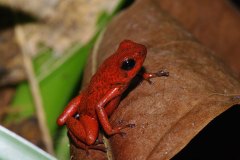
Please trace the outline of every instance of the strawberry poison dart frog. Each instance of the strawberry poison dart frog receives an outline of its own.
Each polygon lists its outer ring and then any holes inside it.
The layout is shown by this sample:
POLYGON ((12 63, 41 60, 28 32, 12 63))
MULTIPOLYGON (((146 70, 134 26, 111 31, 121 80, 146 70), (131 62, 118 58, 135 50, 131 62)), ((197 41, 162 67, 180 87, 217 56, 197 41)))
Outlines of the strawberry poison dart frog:
MULTIPOLYGON (((59 126, 66 125, 67 126, 69 135, 77 147, 87 150, 89 148, 97 149, 95 143, 98 137, 99 131, 99 126, 101 126, 107 135, 122 134, 121 130, 127 127, 132 127, 133 124, 124 125, 116 127, 112 127, 110 123, 108 118, 117 107, 121 99, 122 94, 128 87, 132 79, 138 74, 139 74, 146 56, 147 54, 147 50, 145 46, 134 42, 129 40, 123 40, 120 44, 116 52, 106 59, 100 67, 92 78, 87 88, 81 92, 78 96, 72 99, 58 119, 57 122, 59 126)), ((156 73, 141 73, 141 75, 144 79, 149 81, 150 78, 164 76, 168 76, 168 72, 164 71, 160 71, 156 73)))

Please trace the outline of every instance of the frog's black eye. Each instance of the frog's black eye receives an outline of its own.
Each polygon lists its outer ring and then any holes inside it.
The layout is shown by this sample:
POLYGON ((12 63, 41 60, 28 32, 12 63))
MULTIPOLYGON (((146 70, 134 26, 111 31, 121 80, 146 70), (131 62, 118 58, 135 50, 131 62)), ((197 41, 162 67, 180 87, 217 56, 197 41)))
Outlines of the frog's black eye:
POLYGON ((127 71, 132 69, 133 67, 134 69, 135 64, 135 60, 133 59, 126 59, 122 62, 121 69, 122 69, 127 71))

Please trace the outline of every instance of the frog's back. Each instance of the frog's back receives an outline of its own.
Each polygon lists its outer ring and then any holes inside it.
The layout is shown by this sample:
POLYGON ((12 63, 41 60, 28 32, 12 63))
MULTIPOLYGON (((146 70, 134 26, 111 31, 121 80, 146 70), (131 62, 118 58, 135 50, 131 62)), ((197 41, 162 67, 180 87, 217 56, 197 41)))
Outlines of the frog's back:
POLYGON ((106 59, 104 61, 92 78, 90 82, 88 87, 84 91, 80 109, 79 112, 80 113, 95 115, 95 108, 102 98, 104 96, 108 93, 108 91, 116 87, 121 87, 123 92, 127 87, 132 79, 137 73, 141 68, 147 53, 146 48, 142 45, 133 42, 128 40, 124 40, 119 46, 116 52, 114 53, 106 59))
POLYGON ((83 96, 82 101, 80 105, 81 106, 79 109, 79 113, 85 114, 89 115, 93 117, 94 115, 96 116, 95 108, 101 99, 107 92, 110 88, 110 86, 106 82, 108 81, 103 81, 105 80, 100 78, 102 78, 101 76, 99 77, 95 75, 96 76, 93 76, 91 80, 89 85, 88 86, 82 93, 83 96))

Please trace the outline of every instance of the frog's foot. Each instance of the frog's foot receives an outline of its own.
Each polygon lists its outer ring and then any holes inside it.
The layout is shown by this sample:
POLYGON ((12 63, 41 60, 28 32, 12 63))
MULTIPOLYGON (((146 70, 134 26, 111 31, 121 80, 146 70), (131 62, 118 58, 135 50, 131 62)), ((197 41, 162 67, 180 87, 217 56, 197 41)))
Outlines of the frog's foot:
POLYGON ((166 76, 168 77, 169 76, 169 72, 165 70, 161 70, 159 71, 156 73, 155 73, 157 77, 166 76))
POLYGON ((128 128, 133 128, 137 125, 133 124, 129 124, 123 125, 123 121, 121 120, 119 121, 118 122, 117 127, 114 127, 113 130, 112 134, 109 135, 119 134, 123 137, 127 136, 126 135, 126 133, 122 131, 123 129, 128 128))
POLYGON ((133 124, 128 124, 127 123, 126 128, 133 128, 137 125, 133 124))
POLYGON ((130 123, 125 125, 123 124, 125 123, 124 120, 120 120, 117 122, 117 126, 122 127, 122 129, 127 128, 134 128, 136 125, 134 123, 130 123))
POLYGON ((168 77, 169 76, 169 72, 165 70, 161 70, 155 73, 145 73, 147 72, 143 73, 142 77, 143 75, 143 79, 149 82, 149 84, 153 84, 152 83, 150 79, 152 78, 165 76, 168 77))
POLYGON ((68 131, 68 134, 75 145, 76 147, 81 149, 85 150, 86 154, 89 155, 89 149, 99 150, 103 152, 106 152, 106 148, 104 146, 100 146, 96 144, 90 145, 88 145, 84 143, 77 139, 78 138, 74 136, 71 132, 72 131, 68 131))
POLYGON ((135 126, 135 124, 127 124, 129 125, 122 126, 122 127, 119 131, 119 132, 115 134, 118 134, 122 137, 124 137, 128 134, 125 132, 121 131, 122 129, 127 128, 134 128, 135 126))

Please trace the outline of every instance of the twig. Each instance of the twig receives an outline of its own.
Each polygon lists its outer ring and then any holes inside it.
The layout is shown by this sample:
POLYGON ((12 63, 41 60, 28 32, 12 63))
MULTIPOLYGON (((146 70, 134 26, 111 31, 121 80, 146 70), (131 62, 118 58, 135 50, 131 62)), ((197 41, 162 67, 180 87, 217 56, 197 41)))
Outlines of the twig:
POLYGON ((26 48, 24 46, 24 42, 26 42, 24 34, 20 26, 16 26, 15 29, 17 40, 21 47, 21 51, 23 59, 24 65, 26 72, 28 80, 33 98, 36 110, 36 112, 38 120, 44 143, 48 152, 52 154, 54 154, 52 141, 47 125, 44 112, 41 95, 40 92, 38 81, 36 80, 33 68, 31 59, 27 52, 26 48))

